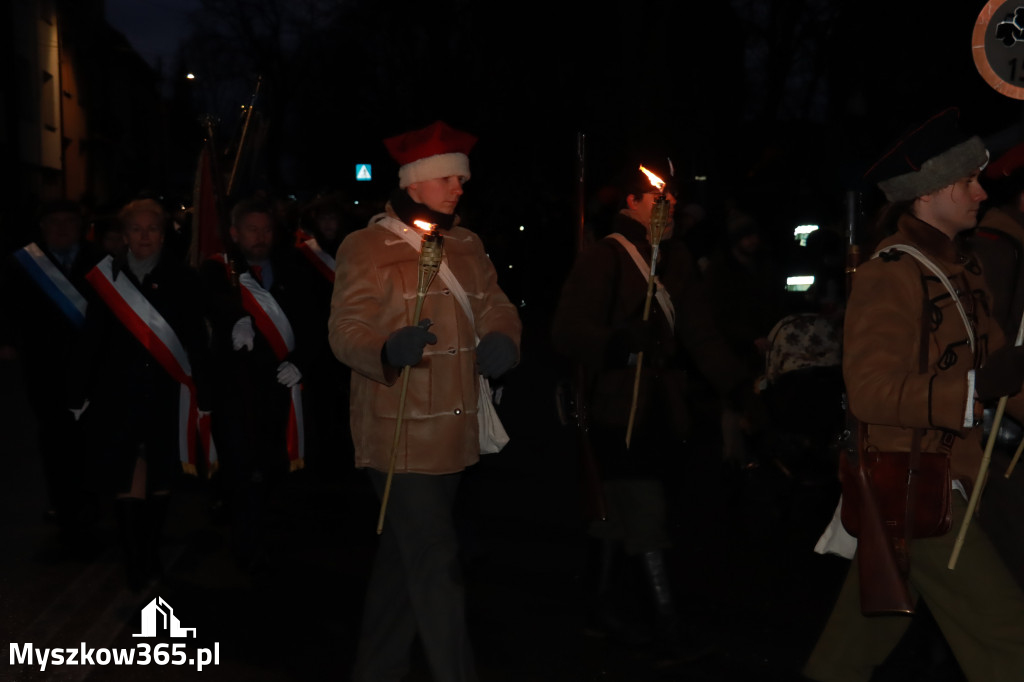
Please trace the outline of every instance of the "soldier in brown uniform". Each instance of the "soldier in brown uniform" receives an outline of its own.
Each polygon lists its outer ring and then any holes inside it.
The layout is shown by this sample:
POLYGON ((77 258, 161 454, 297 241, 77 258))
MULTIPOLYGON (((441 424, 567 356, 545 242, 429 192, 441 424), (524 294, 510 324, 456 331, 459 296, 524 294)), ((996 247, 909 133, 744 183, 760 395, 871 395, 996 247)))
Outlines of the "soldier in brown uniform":
MULTIPOLYGON (((977 179, 989 156, 981 140, 958 131, 956 109, 939 113, 901 138, 867 174, 885 193, 896 232, 881 242, 876 255, 858 268, 846 313, 843 366, 851 412, 867 429, 864 447, 882 453, 910 453, 915 436, 920 439, 920 452, 948 452, 952 481, 952 529, 944 535, 914 539, 910 547, 908 583, 912 597, 925 600, 968 679, 989 682, 1020 680, 1024 670, 1024 596, 979 524, 971 524, 955 571, 947 567, 982 455, 980 418, 984 404, 1019 392, 1024 378, 1024 350, 1006 347, 1001 329, 989 315, 988 295, 977 259, 964 248, 963 234, 974 226, 985 194, 977 179), (922 353, 928 369, 921 371, 922 353)), ((863 616, 860 609, 858 567, 854 562, 828 623, 804 670, 807 677, 824 682, 868 681, 898 642, 911 620, 903 616, 863 616)), ((1009 409, 1020 415, 1020 397, 1011 399, 1009 409)), ((919 504, 932 498, 920 494, 919 504)))

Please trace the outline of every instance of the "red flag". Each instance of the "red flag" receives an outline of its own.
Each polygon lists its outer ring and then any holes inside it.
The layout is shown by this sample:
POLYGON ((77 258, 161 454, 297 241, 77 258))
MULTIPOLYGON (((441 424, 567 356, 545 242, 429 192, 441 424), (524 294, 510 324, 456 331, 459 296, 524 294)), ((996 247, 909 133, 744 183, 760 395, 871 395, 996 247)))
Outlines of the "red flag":
POLYGON ((209 145, 205 143, 200 154, 194 183, 192 213, 192 235, 190 251, 190 263, 195 267, 215 253, 224 251, 224 239, 222 233, 218 193, 216 189, 214 168, 209 145))

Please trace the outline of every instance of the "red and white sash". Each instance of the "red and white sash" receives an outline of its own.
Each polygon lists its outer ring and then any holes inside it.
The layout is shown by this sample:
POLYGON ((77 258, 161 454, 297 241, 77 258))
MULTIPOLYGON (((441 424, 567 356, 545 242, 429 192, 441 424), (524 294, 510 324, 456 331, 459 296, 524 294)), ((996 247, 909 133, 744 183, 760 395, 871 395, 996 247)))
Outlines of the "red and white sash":
POLYGON ((217 456, 210 433, 209 416, 199 417, 196 390, 187 354, 173 328, 126 276, 114 278, 112 270, 112 258, 108 255, 87 274, 86 278, 122 324, 147 350, 168 374, 181 384, 179 399, 179 423, 178 430, 179 458, 185 471, 191 474, 196 474, 196 433, 200 433, 207 454, 210 471, 216 466, 217 456))
MULTIPOLYGON (((239 277, 240 290, 243 308, 252 316, 256 327, 268 342, 279 362, 283 362, 294 349, 295 339, 293 330, 287 317, 274 297, 258 283, 252 275, 246 272, 239 277)), ((292 470, 302 468, 304 460, 304 427, 301 392, 303 384, 299 383, 291 388, 291 400, 287 430, 287 452, 292 470)))
POLYGON ((321 248, 316 239, 302 229, 296 230, 296 247, 314 266, 327 280, 333 283, 335 279, 336 259, 327 253, 321 248))

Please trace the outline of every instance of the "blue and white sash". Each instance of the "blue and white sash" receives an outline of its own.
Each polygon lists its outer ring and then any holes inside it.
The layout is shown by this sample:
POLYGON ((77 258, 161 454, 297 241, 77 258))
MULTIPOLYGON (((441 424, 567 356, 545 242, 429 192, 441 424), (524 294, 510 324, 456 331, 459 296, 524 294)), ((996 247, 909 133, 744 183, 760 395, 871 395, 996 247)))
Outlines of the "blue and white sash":
POLYGON ((15 257, 30 277, 76 327, 80 327, 84 324, 87 305, 86 300, 59 268, 51 261, 37 244, 33 242, 15 252, 15 257))

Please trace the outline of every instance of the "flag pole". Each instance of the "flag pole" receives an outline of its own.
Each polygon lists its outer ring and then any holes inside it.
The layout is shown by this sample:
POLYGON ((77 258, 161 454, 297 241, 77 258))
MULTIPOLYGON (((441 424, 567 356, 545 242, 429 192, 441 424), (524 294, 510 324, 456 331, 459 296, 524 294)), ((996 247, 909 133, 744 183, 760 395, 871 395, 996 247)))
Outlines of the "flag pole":
POLYGON ((243 151, 256 101, 262 84, 262 76, 258 76, 255 88, 248 108, 246 113, 242 131, 232 167, 227 187, 226 196, 231 196, 234 186, 243 151))

